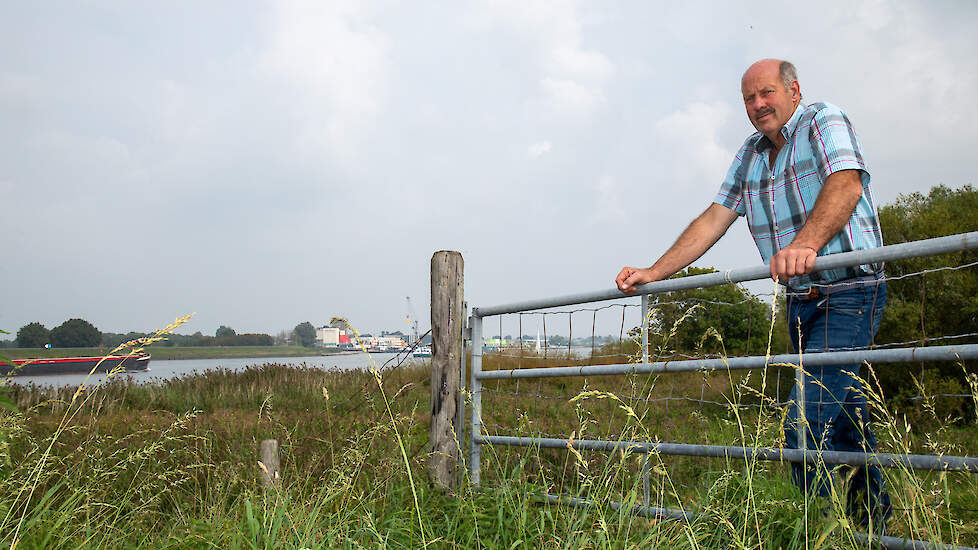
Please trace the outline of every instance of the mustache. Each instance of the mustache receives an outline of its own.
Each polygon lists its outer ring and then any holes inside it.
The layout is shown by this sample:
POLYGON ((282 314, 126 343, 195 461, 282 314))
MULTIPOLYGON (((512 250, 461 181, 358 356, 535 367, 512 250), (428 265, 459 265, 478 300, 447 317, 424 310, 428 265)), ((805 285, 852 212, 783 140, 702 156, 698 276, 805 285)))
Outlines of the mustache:
POLYGON ((774 108, 767 108, 759 111, 755 114, 755 118, 759 118, 763 116, 774 112, 774 108))

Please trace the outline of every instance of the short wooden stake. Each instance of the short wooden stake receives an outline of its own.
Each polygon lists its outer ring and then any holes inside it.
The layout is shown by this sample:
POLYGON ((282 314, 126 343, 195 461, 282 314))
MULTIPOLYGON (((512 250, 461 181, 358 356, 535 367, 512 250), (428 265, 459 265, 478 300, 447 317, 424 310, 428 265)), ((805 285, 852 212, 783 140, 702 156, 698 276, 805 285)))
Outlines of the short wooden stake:
POLYGON ((464 263, 461 254, 455 251, 437 251, 431 259, 431 322, 432 332, 430 453, 428 460, 429 475, 436 486, 453 491, 457 485, 457 471, 459 460, 459 436, 463 426, 456 426, 456 419, 462 355, 462 333, 464 309, 463 277, 464 263))
POLYGON ((260 453, 259 468, 262 472, 261 477, 264 486, 269 489, 277 489, 280 485, 281 481, 280 476, 280 464, 278 443, 276 439, 261 440, 260 447, 260 453))

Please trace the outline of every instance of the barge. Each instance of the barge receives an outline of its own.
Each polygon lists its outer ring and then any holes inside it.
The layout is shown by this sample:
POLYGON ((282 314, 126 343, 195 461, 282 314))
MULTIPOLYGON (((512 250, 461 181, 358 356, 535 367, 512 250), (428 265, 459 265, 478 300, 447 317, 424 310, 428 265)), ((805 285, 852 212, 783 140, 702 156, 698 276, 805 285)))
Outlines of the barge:
POLYGON ((54 374, 86 374, 91 372, 104 373, 120 368, 127 371, 147 371, 151 356, 148 354, 125 356, 81 357, 20 359, 11 360, 13 364, 0 362, 0 375, 31 375, 54 374))

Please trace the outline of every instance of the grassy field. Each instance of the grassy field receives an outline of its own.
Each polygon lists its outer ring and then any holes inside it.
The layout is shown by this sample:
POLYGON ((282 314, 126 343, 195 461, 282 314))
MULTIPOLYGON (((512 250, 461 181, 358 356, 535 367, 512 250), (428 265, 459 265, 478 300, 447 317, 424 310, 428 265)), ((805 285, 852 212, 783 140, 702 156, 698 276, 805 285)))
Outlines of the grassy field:
MULTIPOLYGON (((640 455, 487 447, 483 459, 483 484, 477 489, 465 484, 454 498, 430 487, 424 473, 430 388, 426 369, 417 366, 374 374, 264 365, 239 372, 213 371, 151 385, 134 385, 119 379, 99 388, 57 390, 15 387, 9 392, 20 412, 0 412, 0 540, 18 548, 529 548, 761 548, 806 549, 857 548, 838 502, 807 501, 786 480, 786 467, 780 464, 652 456, 651 496, 653 506, 684 506, 701 514, 690 523, 644 519, 603 506, 584 509, 541 504, 532 494, 561 492, 603 501, 641 501, 640 455), (282 485, 279 491, 263 490, 259 481, 258 442, 275 437, 282 446, 282 485)), ((642 439, 752 446, 778 444, 780 419, 777 409, 749 407, 788 389, 790 375, 772 370, 766 378, 688 373, 659 378, 644 376, 494 382, 485 386, 484 419, 488 433, 549 434, 581 438, 642 439), (713 406, 683 400, 683 396, 717 402, 713 406)), ((892 534, 955 544, 978 545, 978 476, 966 474, 921 474, 891 469, 886 474, 896 509, 890 525, 892 534)), ((876 428, 882 451, 976 455, 976 418, 943 418, 926 404, 904 418, 882 413, 876 428)), ((565 360, 488 356, 484 368, 531 367, 565 360)), ((626 358, 609 356, 603 362, 620 362, 626 358)))
MULTIPOLYGON (((300 346, 220 346, 176 347, 154 346, 147 351, 157 360, 185 359, 236 358, 293 357, 339 354, 340 350, 332 348, 308 348, 300 346)), ((74 357, 100 356, 108 353, 111 349, 93 348, 55 348, 51 349, 35 348, 0 348, 0 354, 12 359, 31 358, 74 357)))

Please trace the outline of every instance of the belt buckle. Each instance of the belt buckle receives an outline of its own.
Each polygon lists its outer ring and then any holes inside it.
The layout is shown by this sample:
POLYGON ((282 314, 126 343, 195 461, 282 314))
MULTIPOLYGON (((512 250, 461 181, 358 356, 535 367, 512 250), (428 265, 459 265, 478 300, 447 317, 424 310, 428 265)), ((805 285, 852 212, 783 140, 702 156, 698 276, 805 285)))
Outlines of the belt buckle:
POLYGON ((806 293, 801 296, 801 299, 808 301, 817 298, 819 295, 819 291, 817 287, 811 286, 806 293))

